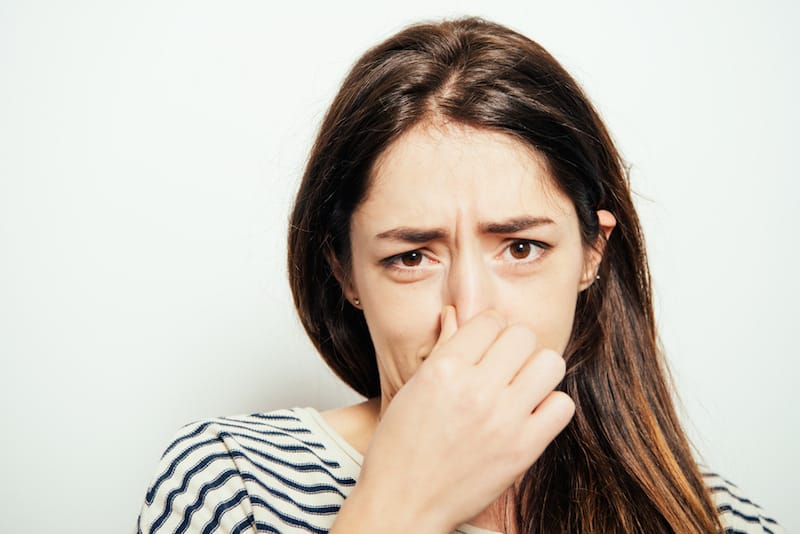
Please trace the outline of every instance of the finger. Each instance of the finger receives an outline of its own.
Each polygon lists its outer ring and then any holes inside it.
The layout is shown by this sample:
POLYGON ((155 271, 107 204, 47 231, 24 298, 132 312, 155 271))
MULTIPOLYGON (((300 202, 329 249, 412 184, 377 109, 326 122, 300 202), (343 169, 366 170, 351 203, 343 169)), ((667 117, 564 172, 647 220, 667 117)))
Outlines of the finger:
POLYGON ((440 316, 440 334, 431 352, 435 351, 437 348, 451 339, 458 329, 455 307, 448 305, 444 307, 440 316))
POLYGON ((490 383, 504 386, 510 384, 522 368, 535 352, 537 340, 534 332, 528 327, 521 325, 514 325, 505 329, 500 335, 495 342, 487 351, 479 365, 485 372, 484 379, 490 383))
POLYGON ((520 408, 531 412, 550 394, 563 379, 566 368, 565 361, 558 352, 544 348, 528 359, 511 382, 510 387, 511 392, 518 400, 520 408))
POLYGON ((560 391, 551 391, 528 418, 524 426, 521 438, 526 450, 530 455, 529 460, 531 464, 541 455, 544 450, 569 423, 575 412, 575 403, 567 394, 560 391))
MULTIPOLYGON (((484 354, 494 342, 507 325, 505 320, 497 311, 486 311, 475 316, 459 328, 452 325, 448 327, 450 333, 454 327, 458 330, 447 340, 431 352, 430 359, 443 358, 456 358, 460 361, 475 364, 480 361, 484 354)), ((452 320, 456 320, 454 308, 452 320)))

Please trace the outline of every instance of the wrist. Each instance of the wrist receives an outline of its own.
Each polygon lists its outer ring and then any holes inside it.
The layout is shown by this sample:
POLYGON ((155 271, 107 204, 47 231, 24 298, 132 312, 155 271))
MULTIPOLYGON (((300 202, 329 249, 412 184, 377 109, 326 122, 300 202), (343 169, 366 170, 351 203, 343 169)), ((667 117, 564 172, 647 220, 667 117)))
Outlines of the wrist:
POLYGON ((386 534, 404 534, 411 532, 422 534, 450 534, 451 529, 432 518, 427 518, 413 507, 407 499, 400 496, 384 496, 375 491, 360 489, 358 484, 346 499, 339 512, 332 528, 329 534, 372 534, 377 531, 386 534))

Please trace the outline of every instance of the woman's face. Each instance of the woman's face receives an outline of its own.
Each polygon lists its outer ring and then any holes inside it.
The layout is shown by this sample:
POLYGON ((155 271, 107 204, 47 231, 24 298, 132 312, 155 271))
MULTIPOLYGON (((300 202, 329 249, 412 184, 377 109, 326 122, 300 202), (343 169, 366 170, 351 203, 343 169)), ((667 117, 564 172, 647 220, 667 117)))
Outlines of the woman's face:
MULTIPOLYGON (((418 126, 397 139, 376 162, 367 197, 353 214, 350 227, 352 251, 351 273, 344 287, 347 298, 363 310, 377 355, 383 393, 390 398, 412 375, 431 350, 439 334, 443 306, 454 305, 459 326, 483 310, 494 309, 505 317, 509 324, 526 324, 535 331, 540 346, 563 352, 569 339, 578 294, 594 281, 601 254, 582 244, 577 217, 572 202, 554 186, 544 158, 514 138, 503 134, 457 125, 427 125, 418 126)), ((607 212, 597 212, 606 235, 613 229, 613 217, 607 212)))

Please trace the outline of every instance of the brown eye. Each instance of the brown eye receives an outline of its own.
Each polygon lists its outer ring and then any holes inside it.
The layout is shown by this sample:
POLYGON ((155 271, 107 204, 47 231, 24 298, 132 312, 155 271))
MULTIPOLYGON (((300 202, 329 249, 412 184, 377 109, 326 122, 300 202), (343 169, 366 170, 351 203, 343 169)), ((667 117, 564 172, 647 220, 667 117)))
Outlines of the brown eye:
POLYGON ((531 243, 524 241, 516 241, 510 245, 509 250, 512 256, 517 259, 525 259, 529 257, 531 252, 531 243))
POLYGON ((400 259, 403 265, 407 267, 413 267, 417 266, 421 263, 422 259, 422 254, 418 251, 412 251, 402 255, 400 259))

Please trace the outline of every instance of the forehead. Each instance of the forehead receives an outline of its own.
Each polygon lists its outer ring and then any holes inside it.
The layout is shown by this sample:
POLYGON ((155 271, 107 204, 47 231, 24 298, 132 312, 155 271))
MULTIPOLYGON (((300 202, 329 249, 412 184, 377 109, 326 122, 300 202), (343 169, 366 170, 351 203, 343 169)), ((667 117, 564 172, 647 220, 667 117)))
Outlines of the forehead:
POLYGON ((509 135, 493 131, 452 124, 424 124, 411 129, 399 138, 379 157, 374 165, 366 198, 354 214, 354 218, 369 217, 374 223, 397 224, 446 224, 446 218, 466 213, 482 220, 492 220, 521 215, 547 216, 564 224, 576 218, 572 202, 556 186, 545 157, 537 151, 509 135))

